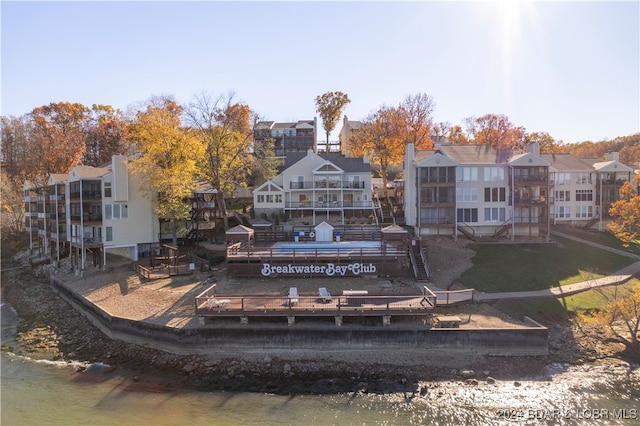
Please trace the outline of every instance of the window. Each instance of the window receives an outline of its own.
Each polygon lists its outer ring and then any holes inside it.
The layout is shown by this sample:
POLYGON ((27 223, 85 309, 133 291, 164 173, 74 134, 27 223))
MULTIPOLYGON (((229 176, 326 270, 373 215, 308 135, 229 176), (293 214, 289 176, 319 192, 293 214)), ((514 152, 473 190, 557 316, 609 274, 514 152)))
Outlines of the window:
POLYGON ((570 191, 556 191, 555 194, 555 201, 557 202, 570 201, 570 191))
POLYGON ((466 223, 478 222, 478 208, 463 208, 461 209, 457 209, 457 221, 460 222, 468 222, 466 223))
POLYGON ((579 218, 589 218, 593 217, 593 207, 591 206, 577 206, 576 211, 576 217, 579 218))
POLYGON ((257 202, 260 203, 264 203, 265 201, 265 196, 263 194, 259 194, 258 196, 257 194, 257 202))
POLYGON ((269 203, 273 203, 274 201, 274 195, 272 194, 267 194, 266 197, 266 202, 269 203))
POLYGON ((112 186, 111 182, 104 182, 104 196, 105 198, 110 197, 108 198, 112 197, 112 186))
POLYGON ((118 204, 113 204, 113 219, 120 219, 121 215, 120 214, 120 205, 118 204))
POLYGON ((456 188, 456 202, 478 202, 478 188, 456 188))
POLYGON ((593 201, 593 190, 576 190, 576 201, 593 201))
POLYGON ((108 242, 112 242, 113 240, 113 227, 109 226, 107 226, 106 229, 106 241, 108 242))
POLYGON ((128 205, 124 204, 125 205, 121 205, 121 218, 124 219, 128 218, 128 205))
POLYGON ((105 219, 112 219, 112 205, 110 204, 106 204, 105 207, 105 219))
POLYGON ((484 220, 490 222, 501 222, 499 223, 505 222, 506 218, 506 208, 484 208, 484 220))
POLYGON ((555 217, 558 218, 570 218, 570 207, 568 206, 556 206, 555 217))
POLYGON ((577 177, 576 183, 579 184, 591 184, 591 173, 585 172, 580 172, 582 173, 577 173, 576 177, 577 177))
POLYGON ((557 173, 556 176, 556 184, 561 185, 567 185, 571 183, 571 178, 570 173, 557 173))
POLYGON ((506 198, 506 188, 502 187, 502 188, 495 187, 493 188, 486 187, 484 190, 484 202, 505 202, 506 198))
POLYGON ((487 182, 493 181, 494 182, 501 181, 505 181, 505 172, 504 168, 500 167, 484 167, 484 181, 487 182))
POLYGON ((275 202, 277 203, 281 203, 282 201, 282 194, 276 194, 275 197, 275 202))
POLYGON ((478 181, 478 167, 461 167, 461 172, 458 180, 460 181, 467 182, 473 182, 478 181))

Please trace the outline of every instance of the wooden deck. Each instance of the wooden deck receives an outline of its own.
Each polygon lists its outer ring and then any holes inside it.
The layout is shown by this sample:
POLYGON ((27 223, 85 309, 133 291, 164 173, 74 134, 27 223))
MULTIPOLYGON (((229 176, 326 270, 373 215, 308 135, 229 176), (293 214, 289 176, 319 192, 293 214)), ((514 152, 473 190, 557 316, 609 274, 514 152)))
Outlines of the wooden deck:
POLYGON ((425 315, 432 312, 436 304, 436 296, 427 289, 425 294, 407 295, 351 295, 333 296, 329 299, 319 295, 297 295, 294 299, 285 295, 281 296, 253 295, 233 296, 215 295, 215 284, 195 298, 195 307, 196 315, 203 317, 230 316, 251 317, 264 316, 376 316, 425 315))

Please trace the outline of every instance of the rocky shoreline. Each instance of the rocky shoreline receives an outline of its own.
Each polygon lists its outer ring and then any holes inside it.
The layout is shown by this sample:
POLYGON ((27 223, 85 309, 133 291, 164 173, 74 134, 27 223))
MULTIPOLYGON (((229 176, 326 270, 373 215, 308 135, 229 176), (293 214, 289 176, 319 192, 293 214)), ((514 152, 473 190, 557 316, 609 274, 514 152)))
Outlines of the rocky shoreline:
POLYGON ((553 363, 577 364, 595 361, 613 356, 619 348, 583 338, 575 339, 575 331, 568 322, 548 323, 550 355, 542 357, 449 357, 424 364, 400 365, 385 361, 390 357, 381 356, 378 361, 355 356, 342 359, 311 358, 297 359, 287 356, 257 356, 253 358, 215 358, 199 355, 178 355, 108 338, 57 294, 46 278, 34 276, 30 271, 25 269, 2 273, 2 299, 17 310, 20 320, 17 327, 16 344, 1 347, 3 351, 34 358, 85 362, 80 370, 92 363, 105 363, 110 367, 100 370, 98 374, 120 374, 127 377, 142 390, 155 391, 189 389, 207 391, 215 390, 261 392, 280 394, 322 394, 358 391, 376 393, 403 392, 416 393, 443 380, 461 381, 471 385, 491 384, 494 380, 508 380, 515 381, 544 376, 546 367, 553 363))

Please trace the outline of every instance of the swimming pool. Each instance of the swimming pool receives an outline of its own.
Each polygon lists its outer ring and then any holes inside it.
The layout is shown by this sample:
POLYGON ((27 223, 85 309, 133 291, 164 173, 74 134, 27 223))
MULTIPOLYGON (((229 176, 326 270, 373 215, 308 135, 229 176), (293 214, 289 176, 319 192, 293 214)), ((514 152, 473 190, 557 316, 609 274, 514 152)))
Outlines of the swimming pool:
POLYGON ((324 250, 329 251, 350 251, 364 249, 381 249, 381 241, 342 241, 340 242, 277 242, 271 247, 275 250, 281 252, 288 251, 320 251, 324 250))

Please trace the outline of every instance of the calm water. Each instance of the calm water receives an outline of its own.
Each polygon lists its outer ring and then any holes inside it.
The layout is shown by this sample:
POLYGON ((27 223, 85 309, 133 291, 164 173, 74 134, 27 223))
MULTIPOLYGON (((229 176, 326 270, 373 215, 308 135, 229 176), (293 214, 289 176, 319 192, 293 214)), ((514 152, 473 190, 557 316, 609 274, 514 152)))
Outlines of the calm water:
MULTIPOLYGON (((640 368, 632 369, 626 364, 584 367, 550 366, 546 377, 531 381, 522 381, 519 387, 513 382, 497 382, 494 386, 484 383, 474 386, 453 382, 434 382, 422 384, 426 391, 415 395, 403 394, 341 394, 317 396, 284 396, 268 394, 216 392, 169 392, 141 386, 131 380, 131 376, 117 371, 104 374, 109 367, 101 363, 89 366, 85 372, 78 373, 79 364, 28 359, 8 353, 1 353, 1 422, 2 426, 19 425, 184 425, 265 425, 307 424, 376 425, 432 424, 436 425, 539 424, 640 424, 640 368)), ((11 344, 15 314, 8 305, 2 305, 2 342, 11 344)))

